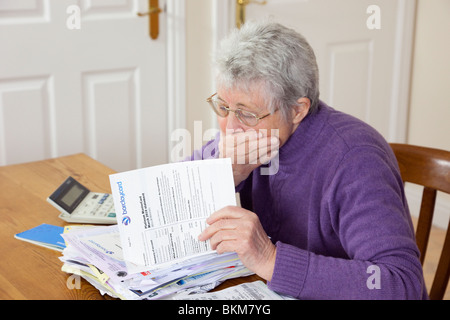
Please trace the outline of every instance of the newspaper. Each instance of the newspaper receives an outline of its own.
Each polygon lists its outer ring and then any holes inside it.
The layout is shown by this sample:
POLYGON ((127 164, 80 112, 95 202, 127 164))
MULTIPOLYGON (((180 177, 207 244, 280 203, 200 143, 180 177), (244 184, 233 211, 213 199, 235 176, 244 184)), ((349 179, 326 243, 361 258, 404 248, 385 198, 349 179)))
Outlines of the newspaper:
POLYGON ((231 159, 211 159, 167 164, 110 175, 110 181, 122 244, 124 260, 127 261, 128 273, 134 273, 152 269, 164 268, 184 260, 214 253, 210 246, 209 242, 201 242, 196 238, 206 227, 206 219, 214 212, 228 205, 236 205, 236 198, 231 163, 231 159))

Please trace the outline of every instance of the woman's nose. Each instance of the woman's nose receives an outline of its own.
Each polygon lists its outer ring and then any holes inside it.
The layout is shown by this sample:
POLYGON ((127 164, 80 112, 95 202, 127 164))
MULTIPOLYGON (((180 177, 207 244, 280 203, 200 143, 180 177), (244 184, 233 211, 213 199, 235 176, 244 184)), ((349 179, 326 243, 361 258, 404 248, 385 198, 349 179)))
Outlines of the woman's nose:
POLYGON ((237 118, 235 113, 234 112, 230 112, 226 119, 227 120, 226 127, 227 130, 231 130, 235 131, 239 129, 244 130, 245 129, 243 125, 238 118, 237 118))

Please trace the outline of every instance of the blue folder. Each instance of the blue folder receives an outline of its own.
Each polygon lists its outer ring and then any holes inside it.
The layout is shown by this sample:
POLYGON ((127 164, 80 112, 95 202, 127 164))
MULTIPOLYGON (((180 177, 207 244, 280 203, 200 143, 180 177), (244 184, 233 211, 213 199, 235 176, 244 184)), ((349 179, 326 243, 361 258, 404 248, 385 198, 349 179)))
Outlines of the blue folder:
POLYGON ((33 228, 18 234, 14 235, 15 238, 21 240, 25 241, 41 246, 49 248, 54 250, 61 251, 66 247, 64 240, 61 235, 64 231, 63 227, 46 224, 45 223, 33 228))

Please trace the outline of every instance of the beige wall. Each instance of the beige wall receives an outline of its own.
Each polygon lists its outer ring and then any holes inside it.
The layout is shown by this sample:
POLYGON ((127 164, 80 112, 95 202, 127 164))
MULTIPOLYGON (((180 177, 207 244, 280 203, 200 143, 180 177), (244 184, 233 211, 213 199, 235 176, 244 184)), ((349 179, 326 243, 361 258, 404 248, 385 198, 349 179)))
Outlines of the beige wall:
MULTIPOLYGON (((418 0, 412 77, 409 116, 408 143, 413 144, 443 149, 450 150, 450 43, 449 39, 450 23, 450 0, 418 0)), ((450 208, 450 195, 438 192, 434 224, 445 229, 448 223, 450 208)), ((413 215, 418 212, 420 204, 421 190, 416 186, 408 184, 406 189, 411 210, 413 215)))
POLYGON ((210 96, 213 92, 211 64, 212 54, 212 21, 211 15, 212 5, 210 0, 190 0, 186 2, 186 52, 187 58, 186 73, 187 83, 186 96, 187 102, 186 125, 194 141, 194 121, 201 121, 203 132, 213 127, 213 117, 209 108, 206 102, 206 98, 210 96))
POLYGON ((449 39, 450 23, 450 0, 418 0, 416 30, 411 91, 408 143, 450 150, 450 43, 449 39))

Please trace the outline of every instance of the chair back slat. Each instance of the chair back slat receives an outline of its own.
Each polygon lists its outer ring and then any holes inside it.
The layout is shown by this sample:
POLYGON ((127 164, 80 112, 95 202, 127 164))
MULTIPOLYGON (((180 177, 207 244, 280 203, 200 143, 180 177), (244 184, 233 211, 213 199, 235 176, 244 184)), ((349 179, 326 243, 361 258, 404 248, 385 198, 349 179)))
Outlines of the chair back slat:
MULTIPOLYGON (((438 265, 433 283, 430 291, 429 296, 431 300, 442 300, 446 291, 448 284, 450 276, 450 232, 448 230, 444 241, 444 244, 441 256, 438 265)), ((450 230, 450 220, 447 229, 450 230)))
POLYGON ((419 216, 419 220, 417 225, 416 234, 416 241, 419 249, 421 253, 420 261, 423 265, 426 252, 428 244, 429 237, 432 225, 432 221, 433 217, 436 198, 437 193, 435 189, 424 187, 422 198, 421 206, 419 216))
POLYGON ((448 151, 423 147, 401 144, 390 144, 396 156, 399 166, 402 178, 404 181, 413 183, 432 188, 450 194, 450 152, 448 151))
MULTIPOLYGON (((421 185, 424 187, 418 221, 416 231, 416 241, 421 254, 420 260, 423 266, 432 225, 433 216, 436 200, 437 191, 441 191, 450 194, 450 152, 448 151, 405 144, 396 144, 392 143, 391 146, 397 159, 401 175, 403 181, 421 185)), ((449 280, 450 274, 450 220, 434 279, 429 294, 430 299, 435 300, 442 300, 444 296, 449 280)))

